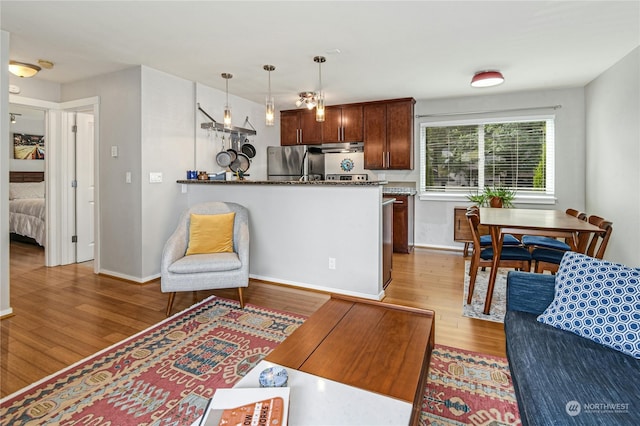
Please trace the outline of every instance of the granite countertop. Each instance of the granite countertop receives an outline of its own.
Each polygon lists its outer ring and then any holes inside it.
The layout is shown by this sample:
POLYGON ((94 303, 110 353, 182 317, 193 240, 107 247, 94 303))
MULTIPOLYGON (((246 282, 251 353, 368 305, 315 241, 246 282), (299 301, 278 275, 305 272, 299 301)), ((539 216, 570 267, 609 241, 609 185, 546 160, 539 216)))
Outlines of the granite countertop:
POLYGON ((407 187, 384 187, 383 190, 383 194, 386 195, 416 195, 417 191, 413 188, 407 187))
POLYGON ((274 181, 258 180, 256 181, 247 179, 241 180, 190 180, 178 180, 177 183, 182 184, 207 184, 222 185, 228 184, 237 185, 246 185, 250 184, 257 185, 301 185, 324 186, 377 186, 386 184, 388 181, 328 181, 324 180, 306 181, 274 181))

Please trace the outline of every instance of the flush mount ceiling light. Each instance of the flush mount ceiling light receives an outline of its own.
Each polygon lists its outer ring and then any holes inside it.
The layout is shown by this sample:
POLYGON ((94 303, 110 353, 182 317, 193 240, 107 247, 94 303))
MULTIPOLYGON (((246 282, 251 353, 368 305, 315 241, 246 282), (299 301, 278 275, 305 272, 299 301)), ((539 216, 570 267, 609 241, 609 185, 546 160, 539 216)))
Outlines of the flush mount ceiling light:
POLYGON ((305 92, 300 92, 299 94, 299 98, 296 102, 296 107, 302 107, 303 105, 307 107, 307 109, 311 110, 312 109, 316 106, 316 93, 307 91, 305 92))
POLYGON ((13 74, 19 77, 23 78, 27 78, 32 77, 38 73, 41 69, 41 67, 31 64, 10 60, 9 67, 9 71, 13 74))
POLYGON ((323 56, 314 56, 314 62, 318 63, 319 69, 319 89, 318 96, 316 102, 316 122, 325 122, 325 102, 324 95, 322 89, 322 80, 321 67, 322 63, 326 62, 326 58, 323 56))
POLYGON ((228 129, 232 129, 231 118, 231 112, 228 99, 228 81, 234 76, 229 73, 222 73, 221 75, 226 81, 226 102, 224 110, 223 122, 224 128, 228 129))
POLYGON ((490 70, 492 71, 482 71, 475 73, 471 81, 471 87, 489 87, 498 85, 504 82, 504 78, 502 74, 498 71, 490 70))
POLYGON ((268 81, 268 93, 265 104, 266 108, 265 117, 265 122, 266 126, 274 126, 275 118, 275 108, 274 99, 271 92, 271 77, 270 79, 271 71, 275 71, 275 66, 271 65, 264 65, 263 68, 264 70, 268 71, 269 76, 268 81))

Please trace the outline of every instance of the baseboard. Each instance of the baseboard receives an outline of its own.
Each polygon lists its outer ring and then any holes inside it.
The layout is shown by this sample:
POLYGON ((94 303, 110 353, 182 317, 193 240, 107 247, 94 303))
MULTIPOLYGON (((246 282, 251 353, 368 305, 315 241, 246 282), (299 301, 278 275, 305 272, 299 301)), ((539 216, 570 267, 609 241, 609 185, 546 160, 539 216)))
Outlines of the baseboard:
POLYGON ((157 279, 162 275, 156 274, 149 276, 141 278, 128 275, 117 272, 101 269, 97 272, 102 275, 108 276, 119 279, 136 283, 141 284, 146 284, 157 279))
POLYGON ((312 285, 310 284, 278 279, 259 275, 250 274, 250 278, 278 285, 282 285, 308 290, 330 294, 333 293, 373 300, 381 300, 385 294, 383 291, 377 295, 368 294, 333 288, 322 286, 312 285))
POLYGON ((464 248, 464 247, 453 246, 439 245, 419 245, 417 244, 413 247, 417 248, 432 249, 438 250, 449 251, 463 252, 464 248))
POLYGON ((5 319, 11 317, 15 315, 12 308, 7 308, 9 309, 1 310, 0 313, 0 320, 3 319, 5 319))

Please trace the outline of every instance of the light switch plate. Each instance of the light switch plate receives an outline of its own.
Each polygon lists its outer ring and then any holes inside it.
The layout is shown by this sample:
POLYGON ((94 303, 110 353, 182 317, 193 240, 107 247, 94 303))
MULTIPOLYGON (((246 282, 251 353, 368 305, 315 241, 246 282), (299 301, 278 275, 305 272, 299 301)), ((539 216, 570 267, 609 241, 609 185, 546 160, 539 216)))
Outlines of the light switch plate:
POLYGON ((111 157, 115 158, 118 157, 118 146, 111 146, 111 157))
POLYGON ((163 177, 161 172, 150 172, 149 175, 149 182, 152 183, 160 183, 163 181, 163 177))

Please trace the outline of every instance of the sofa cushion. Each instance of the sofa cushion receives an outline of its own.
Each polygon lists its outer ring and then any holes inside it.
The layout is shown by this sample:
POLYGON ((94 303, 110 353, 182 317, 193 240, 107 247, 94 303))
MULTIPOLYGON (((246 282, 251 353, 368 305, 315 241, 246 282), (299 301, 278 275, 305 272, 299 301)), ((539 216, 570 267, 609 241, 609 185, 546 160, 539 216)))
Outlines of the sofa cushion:
POLYGON ((508 359, 523 425, 640 425, 640 404, 638 400, 638 384, 640 380, 640 361, 590 340, 536 321, 536 314, 508 310, 505 317, 506 346, 508 359), (575 411, 576 403, 580 410, 579 414, 575 411), (604 404, 611 404, 603 408, 604 404))
POLYGON ((231 253, 219 253, 199 254, 182 257, 173 263, 168 267, 168 271, 172 273, 185 274, 200 273, 229 271, 241 268, 242 264, 237 254, 233 252, 231 253))
POLYGON ((562 258, 556 278, 555 295, 553 301, 537 319, 540 322, 571 332, 622 352, 640 360, 640 270, 613 263, 592 258, 579 253, 567 252, 562 258))

